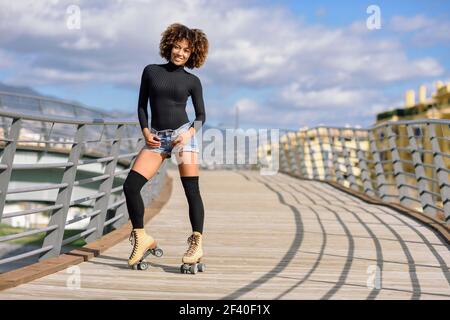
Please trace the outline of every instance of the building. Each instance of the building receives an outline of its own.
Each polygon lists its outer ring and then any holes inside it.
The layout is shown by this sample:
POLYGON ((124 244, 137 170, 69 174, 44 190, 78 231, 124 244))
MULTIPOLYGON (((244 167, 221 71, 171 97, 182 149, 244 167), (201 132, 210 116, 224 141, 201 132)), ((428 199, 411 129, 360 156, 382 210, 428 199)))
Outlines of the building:
POLYGON ((442 81, 438 81, 436 84, 436 91, 431 97, 427 97, 426 92, 426 88, 424 85, 420 86, 418 94, 418 101, 416 102, 414 90, 408 90, 405 94, 405 103, 404 107, 399 108, 377 114, 376 121, 378 123, 390 120, 394 121, 403 120, 408 120, 428 118, 433 119, 450 119, 450 83, 444 85, 442 81))

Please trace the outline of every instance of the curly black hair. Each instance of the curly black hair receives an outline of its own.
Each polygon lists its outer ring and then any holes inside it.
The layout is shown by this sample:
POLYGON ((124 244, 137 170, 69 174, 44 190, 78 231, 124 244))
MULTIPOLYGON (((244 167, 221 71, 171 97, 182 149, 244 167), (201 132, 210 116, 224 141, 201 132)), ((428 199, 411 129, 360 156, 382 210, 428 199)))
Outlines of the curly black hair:
POLYGON ((160 56, 164 58, 168 61, 170 61, 172 48, 174 44, 184 39, 185 39, 189 42, 189 46, 191 50, 191 54, 188 60, 185 64, 186 67, 191 69, 198 68, 203 65, 207 57, 209 45, 208 40, 204 32, 199 29, 191 29, 179 23, 173 23, 161 34, 162 38, 160 44, 160 56))

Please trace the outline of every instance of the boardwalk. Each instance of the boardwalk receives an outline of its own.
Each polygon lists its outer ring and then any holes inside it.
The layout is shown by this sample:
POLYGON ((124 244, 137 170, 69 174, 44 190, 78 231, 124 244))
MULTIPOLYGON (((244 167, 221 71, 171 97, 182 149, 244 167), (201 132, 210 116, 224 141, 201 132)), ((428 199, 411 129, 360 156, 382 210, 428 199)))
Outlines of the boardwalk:
POLYGON ((190 232, 186 199, 177 171, 169 170, 168 174, 174 177, 173 194, 166 206, 145 228, 158 239, 166 254, 161 258, 151 257, 148 271, 134 271, 127 268, 126 263, 131 247, 128 241, 123 242, 90 261, 78 265, 81 270, 81 289, 72 289, 66 286, 70 275, 65 270, 0 293, 1 299, 181 299, 450 299, 450 248, 430 229, 410 218, 383 206, 370 205, 324 183, 299 180, 286 175, 262 176, 256 171, 201 171, 200 186, 206 211, 204 244, 206 272, 193 275, 179 274, 179 267, 182 255, 186 249, 186 240, 190 232), (375 277, 377 269, 381 271, 381 278, 375 277))

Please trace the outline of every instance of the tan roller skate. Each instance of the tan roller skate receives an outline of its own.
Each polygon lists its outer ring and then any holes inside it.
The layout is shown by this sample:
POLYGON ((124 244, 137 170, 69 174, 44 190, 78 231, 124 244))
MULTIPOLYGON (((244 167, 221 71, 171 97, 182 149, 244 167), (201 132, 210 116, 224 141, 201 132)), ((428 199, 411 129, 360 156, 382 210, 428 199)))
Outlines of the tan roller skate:
POLYGON ((181 273, 187 273, 189 272, 196 275, 197 271, 204 272, 205 270, 205 265, 200 262, 203 256, 202 243, 202 234, 198 232, 193 232, 193 234, 188 238, 187 242, 189 246, 187 250, 182 259, 183 263, 180 268, 181 273))
POLYGON ((133 229, 130 235, 129 239, 133 246, 131 254, 128 261, 128 265, 135 270, 146 270, 148 267, 148 263, 143 260, 149 255, 152 254, 158 257, 162 257, 163 253, 162 249, 158 247, 156 242, 151 236, 147 235, 144 229, 133 229))

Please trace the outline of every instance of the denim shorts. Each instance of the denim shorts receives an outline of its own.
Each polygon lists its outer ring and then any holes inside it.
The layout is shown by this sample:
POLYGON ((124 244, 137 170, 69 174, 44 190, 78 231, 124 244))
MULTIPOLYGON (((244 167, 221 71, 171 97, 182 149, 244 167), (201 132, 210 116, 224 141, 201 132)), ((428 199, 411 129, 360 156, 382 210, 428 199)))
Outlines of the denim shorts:
POLYGON ((154 133, 161 139, 160 141, 161 145, 158 147, 152 147, 146 144, 142 147, 150 151, 159 153, 167 155, 167 158, 171 158, 172 150, 176 151, 193 152, 199 152, 198 142, 195 135, 192 137, 181 147, 182 143, 178 145, 175 149, 172 145, 172 141, 174 141, 181 133, 186 132, 189 128, 192 122, 187 122, 178 128, 173 130, 174 129, 157 130, 153 128, 150 128, 150 132, 154 133))

